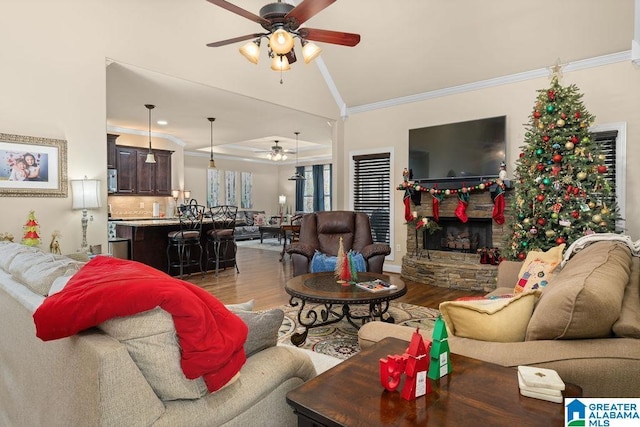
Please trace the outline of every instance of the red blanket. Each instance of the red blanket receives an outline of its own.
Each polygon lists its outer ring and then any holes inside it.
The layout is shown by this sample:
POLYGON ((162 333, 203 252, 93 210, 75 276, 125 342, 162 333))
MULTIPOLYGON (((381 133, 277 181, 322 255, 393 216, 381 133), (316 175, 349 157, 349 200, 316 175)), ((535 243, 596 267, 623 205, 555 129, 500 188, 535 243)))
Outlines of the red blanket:
POLYGON ((215 391, 228 382, 240 369, 246 360, 243 347, 248 331, 246 324, 208 292, 187 282, 173 278, 162 272, 141 263, 100 256, 90 261, 73 277, 62 291, 47 298, 33 314, 37 336, 44 341, 67 337, 117 316, 126 316, 149 310, 159 306, 172 315, 182 352, 181 365, 186 377, 192 379, 203 376, 209 391, 215 391))

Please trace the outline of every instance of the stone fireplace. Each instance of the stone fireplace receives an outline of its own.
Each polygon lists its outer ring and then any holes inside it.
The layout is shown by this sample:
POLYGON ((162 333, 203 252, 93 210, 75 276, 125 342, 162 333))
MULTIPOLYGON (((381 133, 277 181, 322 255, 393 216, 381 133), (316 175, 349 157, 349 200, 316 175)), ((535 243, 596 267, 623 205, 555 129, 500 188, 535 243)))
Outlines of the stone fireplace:
MULTIPOLYGON (((509 204, 510 191, 505 192, 506 204, 504 215, 508 220, 500 226, 492 218, 494 205, 489 191, 471 194, 466 213, 469 219, 465 224, 454 215, 459 199, 454 195, 445 197, 440 204, 440 219, 439 224, 443 229, 432 234, 422 230, 416 231, 414 224, 407 224, 407 254, 403 257, 401 277, 417 282, 448 288, 491 291, 496 287, 497 266, 480 263, 479 249, 486 247, 502 248, 506 235, 509 231, 507 224, 511 211, 509 204)), ((411 209, 417 213, 418 217, 429 217, 432 221, 432 198, 429 193, 421 193, 420 205, 412 205, 411 209)))

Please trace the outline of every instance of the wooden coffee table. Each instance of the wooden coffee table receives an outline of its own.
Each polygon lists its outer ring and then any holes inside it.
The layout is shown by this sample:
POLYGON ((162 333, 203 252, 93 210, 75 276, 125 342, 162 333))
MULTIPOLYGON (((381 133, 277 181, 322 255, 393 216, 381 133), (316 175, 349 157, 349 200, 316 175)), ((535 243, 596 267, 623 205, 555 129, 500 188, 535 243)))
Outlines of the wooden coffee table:
POLYGON ((384 317, 389 307, 389 301, 406 294, 407 290, 403 281, 397 277, 374 273, 358 273, 359 282, 380 279, 396 286, 396 289, 375 293, 364 290, 352 284, 343 285, 338 283, 332 272, 323 272, 321 273, 313 273, 297 276, 291 279, 286 283, 285 290, 290 296, 290 305, 295 306, 300 306, 298 313, 298 323, 306 328, 302 333, 295 332, 291 337, 291 342, 295 345, 302 345, 306 339, 309 329, 334 323, 346 318, 348 322, 357 328, 368 320, 380 320, 393 323, 394 319, 390 316, 384 317), (350 306, 368 304, 369 310, 366 315, 357 315, 352 312, 350 306), (319 313, 314 310, 305 310, 308 303, 325 305, 319 313), (360 320, 360 325, 353 321, 360 320))
MULTIPOLYGON (((391 355, 404 353, 408 346, 408 342, 393 338, 386 338, 286 394, 287 401, 293 408, 298 417, 299 426, 481 426, 564 426, 564 405, 526 397, 520 395, 517 377, 517 370, 453 354, 451 358, 453 373, 432 384, 434 391, 413 401, 407 401, 400 397, 400 391, 388 392, 381 386, 379 376, 379 359, 391 355)), ((566 384, 565 397, 580 397, 583 391, 576 385, 566 384)))

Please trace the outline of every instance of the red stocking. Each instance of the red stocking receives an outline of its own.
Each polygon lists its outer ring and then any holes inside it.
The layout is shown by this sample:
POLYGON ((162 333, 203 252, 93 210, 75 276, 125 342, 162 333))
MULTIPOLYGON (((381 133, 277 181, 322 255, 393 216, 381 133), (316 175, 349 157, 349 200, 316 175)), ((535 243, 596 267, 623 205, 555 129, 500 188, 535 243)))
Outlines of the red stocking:
POLYGON ((492 216, 496 223, 500 225, 504 224, 505 220, 504 213, 505 206, 504 191, 499 189, 499 193, 495 196, 494 201, 494 207, 493 211, 492 216))
POLYGON ((469 194, 460 192, 458 193, 459 201, 458 205, 455 210, 455 215, 464 223, 468 222, 468 217, 466 211, 469 201, 469 194))
POLYGON ((439 217, 440 203, 443 197, 443 195, 436 195, 434 190, 431 194, 432 196, 432 207, 433 217, 435 221, 435 222, 439 222, 439 217))
POLYGON ((407 189, 404 194, 403 200, 404 208, 404 216, 406 221, 408 222, 412 221, 413 217, 413 216, 410 210, 410 203, 411 199, 410 195, 410 191, 407 189))

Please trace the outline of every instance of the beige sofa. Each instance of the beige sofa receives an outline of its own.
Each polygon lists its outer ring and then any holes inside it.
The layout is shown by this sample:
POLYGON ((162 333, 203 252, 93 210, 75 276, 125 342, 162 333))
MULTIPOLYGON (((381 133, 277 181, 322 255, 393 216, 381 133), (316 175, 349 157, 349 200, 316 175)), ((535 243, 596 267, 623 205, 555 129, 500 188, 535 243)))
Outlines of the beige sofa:
POLYGON ((248 357, 237 379, 222 389, 199 398, 163 400, 157 395, 123 343, 98 329, 87 330, 73 337, 44 342, 37 338, 32 315, 45 298, 42 294, 68 279, 82 264, 17 244, 0 242, 0 366, 0 426, 220 426, 243 426, 255 424, 258 419, 264 425, 283 426, 296 424, 296 417, 284 398, 288 391, 316 375, 316 371, 308 353, 290 346, 271 346, 248 357))
MULTIPOLYGON (((559 272, 555 272, 525 323, 524 339, 517 342, 494 342, 459 336, 452 332, 456 325, 448 323, 450 349, 454 353, 509 367, 532 365, 556 370, 564 381, 581 386, 585 397, 640 397, 640 383, 638 375, 640 371, 640 258, 631 255, 630 248, 619 242, 603 241, 591 244, 574 255, 559 272)), ((370 322, 359 330, 359 343, 362 348, 369 346, 387 336, 394 336, 409 341, 413 328, 379 322, 370 322)), ((521 263, 504 261, 499 265, 498 288, 491 294, 513 293, 521 263)), ((502 328, 509 329, 512 325, 504 321, 502 328)))

